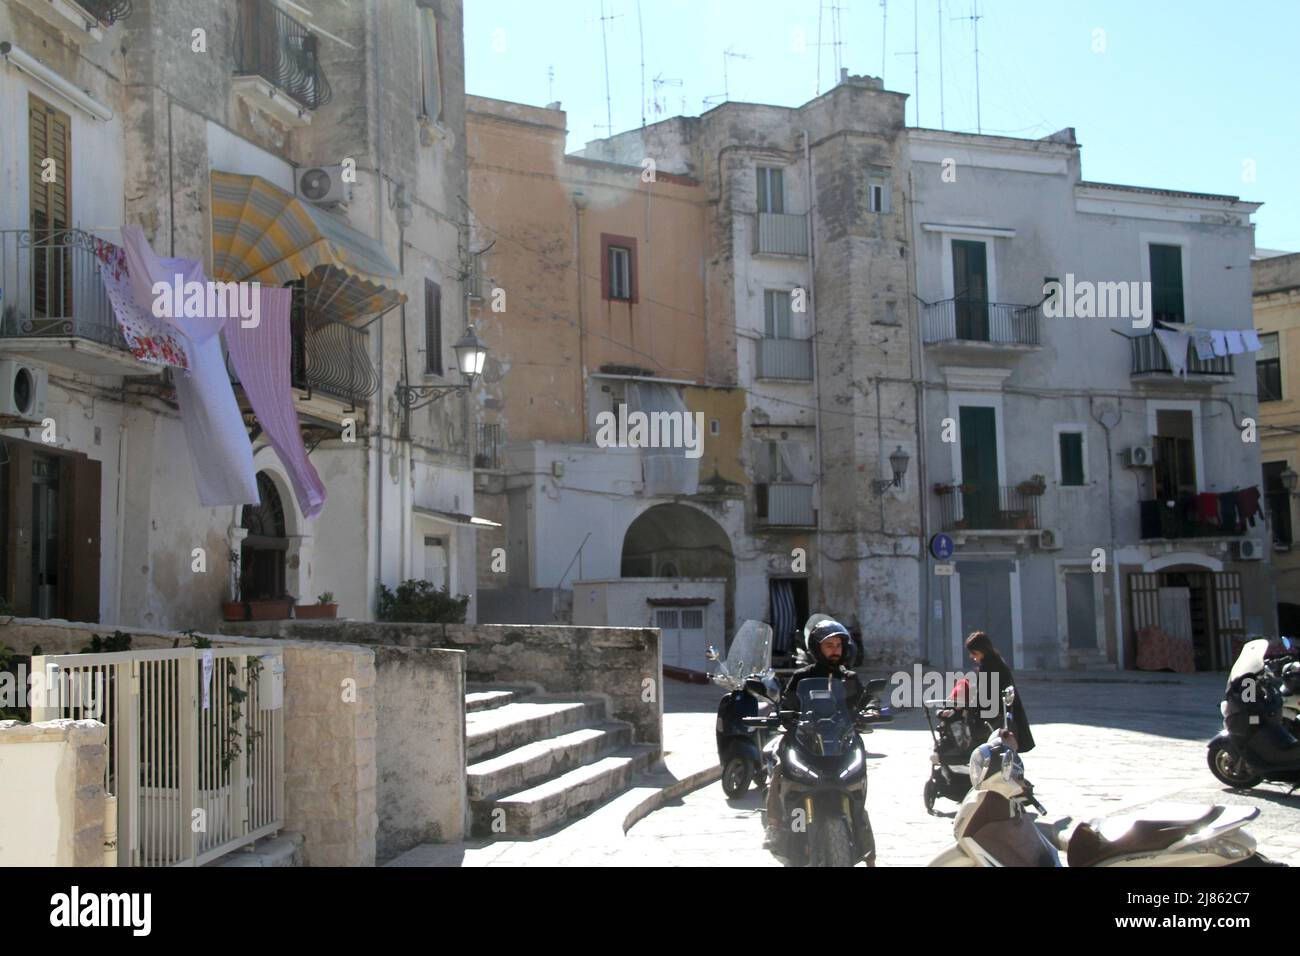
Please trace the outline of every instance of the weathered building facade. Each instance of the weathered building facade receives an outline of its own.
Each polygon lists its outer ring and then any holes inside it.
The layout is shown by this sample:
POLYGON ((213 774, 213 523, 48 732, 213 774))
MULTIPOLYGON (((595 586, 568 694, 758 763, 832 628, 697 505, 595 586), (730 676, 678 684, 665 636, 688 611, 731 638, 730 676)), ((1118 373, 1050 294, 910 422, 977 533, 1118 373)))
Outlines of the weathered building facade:
POLYGON ((461 5, 455 0, 428 0, 381 11, 377 4, 304 4, 295 12, 266 0, 216 4, 194 0, 136 0, 133 4, 10 1, 0 6, 0 38, 39 64, 26 71, 12 53, 2 71, 6 143, 0 221, 5 232, 6 306, 0 357, 29 365, 45 388, 38 414, 6 418, 5 593, 22 613, 165 627, 210 627, 237 579, 248 598, 291 595, 306 604, 331 591, 343 616, 372 618, 379 584, 419 577, 474 594, 473 490, 466 397, 463 392, 408 410, 397 386, 458 384, 450 346, 464 332, 463 286, 468 273, 461 5), (328 499, 319 516, 304 517, 283 465, 249 413, 260 505, 201 507, 172 382, 185 372, 145 365, 123 347, 90 250, 97 240, 121 243, 120 227, 139 224, 158 255, 200 260, 210 278, 294 287, 292 380, 295 410, 328 499), (62 179, 43 181, 39 173, 48 152, 62 179))

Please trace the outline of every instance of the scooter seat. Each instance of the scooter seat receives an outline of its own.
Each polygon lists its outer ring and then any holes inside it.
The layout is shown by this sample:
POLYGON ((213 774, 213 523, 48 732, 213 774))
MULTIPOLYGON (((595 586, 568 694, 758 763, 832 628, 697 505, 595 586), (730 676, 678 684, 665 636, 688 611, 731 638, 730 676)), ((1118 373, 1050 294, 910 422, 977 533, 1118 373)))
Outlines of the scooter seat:
POLYGON ((1209 825, 1223 813, 1224 807, 1216 805, 1208 808, 1202 808, 1189 816, 1179 816, 1173 819, 1117 818, 1105 821, 1095 826, 1085 821, 1078 826, 1068 840, 1067 861, 1069 867, 1088 867, 1121 856, 1162 851, 1180 841, 1189 834, 1209 825))

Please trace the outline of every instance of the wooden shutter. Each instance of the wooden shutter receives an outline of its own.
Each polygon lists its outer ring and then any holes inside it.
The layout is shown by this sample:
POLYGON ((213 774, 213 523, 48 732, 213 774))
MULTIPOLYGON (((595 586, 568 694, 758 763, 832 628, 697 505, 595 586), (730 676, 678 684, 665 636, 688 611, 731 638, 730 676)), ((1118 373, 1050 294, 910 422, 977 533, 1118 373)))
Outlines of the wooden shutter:
POLYGON ((425 340, 426 372, 444 375, 442 349, 441 308, 441 290, 438 284, 430 280, 425 281, 425 340))
POLYGON ((6 542, 8 579, 5 586, 12 609, 18 616, 30 616, 33 611, 31 599, 32 593, 31 579, 33 518, 32 511, 32 446, 24 441, 8 440, 9 472, 7 501, 3 503, 8 509, 8 538, 6 542))
POLYGON ((1177 246, 1151 244, 1149 250, 1152 303, 1155 321, 1160 321, 1180 323, 1184 321, 1183 282, 1181 256, 1181 248, 1177 246))
POLYGON ((58 233, 69 228, 72 221, 70 182, 71 178, 71 126, 70 117, 34 96, 29 96, 30 197, 32 238, 32 275, 35 313, 41 317, 71 316, 71 270, 67 268, 66 253, 58 233), (53 159, 53 181, 44 181, 44 162, 53 159))
POLYGON ((100 527, 101 463, 79 454, 61 458, 59 471, 60 491, 60 585, 57 604, 65 618, 72 621, 99 622, 100 591, 99 587, 101 540, 100 527))
POLYGON ((1082 449, 1082 433, 1064 432, 1059 435, 1061 462, 1061 484, 1069 486, 1078 486, 1085 484, 1085 476, 1082 449))

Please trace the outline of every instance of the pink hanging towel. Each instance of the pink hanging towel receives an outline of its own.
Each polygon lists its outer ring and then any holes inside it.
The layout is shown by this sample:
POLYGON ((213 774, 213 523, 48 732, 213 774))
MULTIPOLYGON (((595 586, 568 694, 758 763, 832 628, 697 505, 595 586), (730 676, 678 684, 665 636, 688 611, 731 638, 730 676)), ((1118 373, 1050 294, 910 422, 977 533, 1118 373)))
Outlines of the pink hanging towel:
POLYGON ((294 405, 290 379, 292 346, 290 328, 291 290, 286 288, 261 288, 260 320, 257 326, 246 329, 238 316, 229 317, 225 326, 226 344, 236 373, 260 424, 288 473, 301 510, 307 519, 314 518, 322 509, 326 499, 325 488, 305 450, 294 405))

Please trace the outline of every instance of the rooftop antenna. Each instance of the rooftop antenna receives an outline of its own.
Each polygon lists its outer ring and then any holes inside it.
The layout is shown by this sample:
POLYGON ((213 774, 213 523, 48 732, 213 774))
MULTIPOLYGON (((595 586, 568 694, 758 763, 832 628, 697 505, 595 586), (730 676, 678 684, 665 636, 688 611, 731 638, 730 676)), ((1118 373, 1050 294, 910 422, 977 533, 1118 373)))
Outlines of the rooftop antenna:
POLYGON ((958 17, 952 19, 966 19, 971 21, 973 25, 974 37, 975 82, 977 117, 977 134, 982 134, 982 126, 980 106, 979 54, 978 33, 978 21, 982 18, 978 11, 978 0, 972 0, 972 15, 968 17, 958 17))
POLYGON ((914 8, 914 51, 895 52, 895 56, 912 56, 914 60, 914 104, 916 125, 920 127, 919 108, 919 25, 918 14, 919 0, 913 0, 914 8))
POLYGON ((841 20, 840 16, 842 8, 840 2, 832 2, 833 39, 835 75, 837 79, 843 74, 842 53, 843 37, 841 20))
POLYGON ((548 102, 555 102, 553 92, 553 84, 555 73, 554 66, 550 65, 547 69, 548 89, 548 102))
POLYGON ((638 35, 640 48, 641 104, 641 128, 646 127, 646 78, 643 28, 641 10, 641 0, 637 0, 638 35))
POLYGON ((940 129, 946 128, 944 105, 943 60, 942 28, 943 16, 943 0, 937 0, 938 4, 938 28, 939 50, 939 79, 940 111, 941 115, 940 124, 940 129))
POLYGON ((746 54, 734 52, 734 47, 730 47, 723 52, 724 64, 724 99, 730 100, 728 76, 728 60, 733 58, 738 59, 753 60, 752 56, 746 54))
POLYGON ((816 76, 815 95, 820 95, 821 63, 822 31, 822 23, 825 4, 823 0, 819 0, 817 36, 816 76))
POLYGON ((887 37, 887 0, 880 0, 880 5, 882 9, 882 55, 881 76, 882 86, 884 85, 887 37))
MULTIPOLYGON (((660 98, 662 88, 666 86, 682 87, 683 81, 678 78, 667 78, 661 73, 652 79, 653 101, 653 107, 656 115, 664 112, 666 108, 660 98)), ((682 112, 685 112, 684 102, 682 112)))
POLYGON ((601 0, 601 17, 600 15, 604 59, 607 111, 607 135, 613 135, 612 116, 612 101, 609 68, 606 22, 620 17, 622 15, 606 15, 605 10, 605 1, 601 0))

